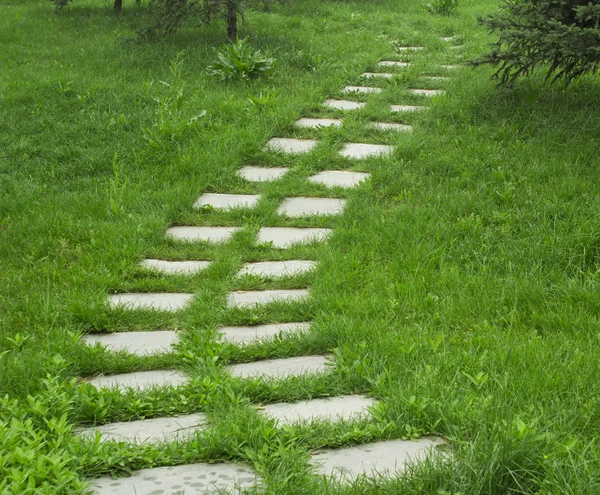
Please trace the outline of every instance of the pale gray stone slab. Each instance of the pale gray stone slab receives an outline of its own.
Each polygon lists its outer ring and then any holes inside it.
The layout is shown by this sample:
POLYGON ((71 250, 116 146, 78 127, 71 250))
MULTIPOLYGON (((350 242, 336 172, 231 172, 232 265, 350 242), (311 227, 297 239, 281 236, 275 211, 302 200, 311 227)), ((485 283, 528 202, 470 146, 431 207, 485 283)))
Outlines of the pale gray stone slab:
POLYGON ((390 73, 379 73, 367 72, 361 74, 361 77, 369 79, 372 78, 381 78, 390 79, 394 77, 394 74, 390 73))
POLYGON ((267 143, 267 148, 276 151, 281 151, 281 152, 297 154, 310 152, 317 144, 317 140, 307 139, 283 138, 273 138, 267 143))
POLYGON ((417 51, 422 50, 426 47, 420 46, 395 46, 395 49, 398 51, 417 51))
POLYGON ((454 70, 458 68, 458 66, 454 65, 440 65, 439 67, 446 70, 454 70))
POLYGON ((175 370, 157 370, 155 371, 149 371, 110 375, 103 375, 89 379, 86 381, 98 389, 105 388, 115 388, 122 391, 130 389, 134 389, 145 390, 156 387, 166 387, 170 386, 177 387, 188 383, 188 377, 182 372, 175 370))
POLYGON ((347 100, 331 99, 327 99, 323 104, 325 107, 334 109, 347 111, 348 110, 356 110, 364 108, 366 105, 366 103, 347 100))
POLYGON ((341 481, 350 482, 361 476, 365 476, 375 478, 392 477, 403 472, 411 465, 423 461, 431 451, 439 445, 444 445, 444 441, 438 438, 424 437, 417 440, 394 440, 378 442, 339 449, 326 449, 313 456, 310 463, 315 469, 316 473, 337 479, 341 481))
POLYGON ((359 143, 349 143, 344 146, 340 152, 340 155, 352 159, 363 159, 371 157, 389 155, 395 150, 395 146, 383 145, 379 145, 359 143))
POLYGON ((178 342, 178 336, 176 331, 145 331, 143 332, 119 332, 107 334, 91 334, 83 336, 84 342, 88 345, 100 344, 108 350, 114 352, 125 351, 131 354, 140 356, 172 352, 172 346, 178 342))
POLYGON ((450 36, 446 37, 441 37, 440 40, 445 42, 449 42, 454 40, 455 38, 455 36, 450 36))
POLYGON ((209 206, 215 209, 221 209, 226 210, 236 208, 252 208, 258 203, 260 196, 256 195, 228 194, 205 193, 198 198, 194 205, 195 208, 201 208, 205 206, 209 206))
POLYGON ((391 105, 390 109, 392 112, 401 113, 408 113, 424 110, 428 107, 421 106, 409 105, 391 105))
POLYGON ((344 93, 348 94, 353 93, 366 94, 381 93, 383 89, 375 87, 357 86, 346 86, 343 90, 344 93))
POLYGON ((247 181, 254 182, 264 182, 275 181, 279 179, 288 172, 288 168, 281 167, 275 168, 249 166, 245 166, 239 170, 238 174, 247 181))
POLYGON ((108 296, 108 303, 111 308, 121 308, 133 310, 140 309, 147 309, 165 311, 176 311, 184 308, 190 303, 194 296, 193 294, 179 293, 122 293, 108 296))
POLYGON ((344 396, 310 400, 293 403, 282 403, 270 404, 262 407, 259 411, 260 414, 275 420, 280 425, 284 425, 314 421, 329 421, 354 420, 371 415, 368 408, 377 403, 375 400, 361 395, 349 395, 344 396))
POLYGON ((330 198, 296 197, 291 198, 286 198, 279 207, 277 211, 280 215, 297 218, 301 217, 323 215, 337 215, 342 213, 346 202, 346 199, 330 198))
POLYGON ((272 243, 273 247, 280 248, 287 248, 296 244, 305 244, 315 242, 321 242, 327 239, 332 233, 332 229, 320 228, 298 228, 276 227, 262 227, 258 233, 258 238, 257 242, 260 244, 267 243, 272 243))
POLYGON ((412 63, 401 61, 383 60, 378 63, 379 66, 384 67, 398 67, 402 68, 409 67, 412 63))
POLYGON ((300 260, 287 260, 285 261, 270 261, 264 262, 246 263, 239 272, 237 276, 243 276, 247 275, 271 278, 276 277, 294 276, 303 274, 309 272, 314 269, 316 265, 316 261, 300 260))
POLYGON ((441 76, 422 76, 422 78, 427 80, 434 81, 446 82, 450 80, 450 78, 449 77, 441 76))
POLYGON ((342 125, 342 121, 340 119, 318 118, 301 118, 295 122, 296 127, 307 128, 332 127, 339 127, 342 125))
POLYGON ((323 171, 308 178, 310 182, 324 185, 330 187, 337 187, 350 188, 358 186, 362 182, 371 177, 371 174, 362 172, 340 171, 323 171))
POLYGON ((172 227, 167 230, 167 236, 180 241, 195 242, 206 242, 217 243, 224 242, 230 239, 234 233, 238 232, 242 228, 238 227, 207 227, 185 226, 180 226, 176 227, 172 227))
POLYGON ((193 436, 195 432, 206 428, 207 419, 204 414, 196 413, 196 414, 140 420, 125 422, 119 422, 86 428, 76 429, 76 435, 84 437, 94 437, 100 432, 102 442, 113 440, 116 441, 140 444, 145 443, 156 443, 176 440, 183 441, 193 436))
POLYGON ((210 265, 210 261, 171 261, 156 259, 146 259, 141 262, 141 266, 148 269, 157 271, 166 274, 180 275, 193 274, 205 269, 210 265))
POLYGON ((396 123, 373 122, 369 125, 381 130, 386 130, 402 132, 410 132, 413 130, 412 126, 404 124, 396 123))
POLYGON ((235 327, 222 327, 218 329, 218 333, 222 336, 223 341, 238 345, 242 345, 258 341, 270 340, 277 336, 283 336, 291 334, 308 332, 312 323, 306 322, 298 322, 296 323, 282 323, 263 325, 235 327))
POLYGON ((410 92, 416 95, 422 96, 429 97, 437 96, 445 94, 445 90, 424 89, 410 89, 410 92))
POLYGON ((200 463, 194 464, 153 468, 134 471, 130 477, 114 479, 110 477, 105 477, 88 480, 95 495, 171 495, 175 493, 187 495, 213 495, 225 493, 236 494, 260 484, 260 480, 254 471, 245 466, 227 463, 200 463))
POLYGON ((309 293, 307 289, 296 289, 292 290, 275 290, 253 291, 239 291, 228 293, 228 307, 247 308, 277 302, 292 302, 299 301, 309 298, 309 293))
POLYGON ((331 357, 330 355, 322 356, 307 356, 269 360, 233 365, 226 367, 232 376, 242 378, 284 378, 309 374, 325 373, 330 369, 327 365, 331 357))

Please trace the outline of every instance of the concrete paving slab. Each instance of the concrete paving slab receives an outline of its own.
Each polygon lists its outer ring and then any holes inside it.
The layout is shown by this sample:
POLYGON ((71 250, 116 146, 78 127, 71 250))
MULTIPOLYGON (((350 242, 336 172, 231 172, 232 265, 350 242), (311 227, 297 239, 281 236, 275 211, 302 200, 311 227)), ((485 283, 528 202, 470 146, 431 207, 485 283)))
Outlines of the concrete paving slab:
POLYGON ((445 94, 445 90, 423 89, 410 89, 411 93, 416 95, 428 97, 432 97, 441 95, 445 94))
POLYGON ((267 144, 267 148, 274 151, 278 151, 288 153, 297 154, 310 152, 317 144, 317 140, 307 139, 283 138, 272 138, 267 144))
POLYGON ((457 37, 455 36, 449 36, 445 37, 441 37, 440 40, 445 42, 449 42, 454 40, 457 37))
POLYGON ((107 334, 89 334, 81 337, 85 344, 92 346, 99 344, 112 352, 125 351, 131 354, 141 356, 164 353, 169 353, 173 351, 172 346, 178 342, 178 334, 174 331, 145 331, 143 332, 119 332, 107 334))
POLYGON ((307 128, 332 127, 340 127, 342 124, 342 120, 338 119, 320 118, 301 118, 295 122, 296 127, 307 128))
POLYGON ((331 355, 319 356, 307 356, 279 359, 261 361, 228 366, 227 369, 232 376, 242 378, 284 378, 309 374, 325 373, 330 369, 327 365, 330 360, 331 355))
POLYGON ((458 68, 458 66, 454 65, 440 65, 439 67, 446 70, 454 70, 458 68))
POLYGON ((179 293, 122 293, 107 296, 109 307, 113 309, 120 308, 132 310, 143 309, 166 311, 177 311, 184 308, 190 303, 194 296, 193 294, 179 293))
POLYGON ((383 89, 375 87, 357 86, 344 86, 343 93, 349 94, 353 93, 366 94, 370 94, 381 93, 383 89))
POLYGON ((189 379, 184 373, 176 370, 157 370, 153 371, 149 371, 109 375, 103 375, 92 378, 86 381, 98 389, 105 388, 115 388, 122 391, 133 389, 145 390, 157 387, 177 387, 188 383, 189 379))
POLYGON ((331 99, 327 99, 323 104, 324 107, 345 111, 363 109, 366 105, 366 103, 347 100, 331 99))
POLYGON ((280 323, 264 325, 232 327, 222 327, 218 329, 218 333, 222 336, 223 341, 238 345, 243 345, 258 341, 270 340, 277 336, 283 336, 295 333, 302 333, 310 331, 311 322, 297 322, 295 323, 280 323))
POLYGON ((419 51, 424 49, 426 47, 422 46, 395 46, 395 49, 398 51, 419 51))
POLYGON ((403 132, 411 132, 414 128, 410 125, 395 123, 373 122, 369 125, 381 130, 403 132))
POLYGON ((235 208, 252 208, 258 203, 260 196, 256 195, 228 194, 205 193, 198 198, 194 204, 194 208, 201 208, 207 206, 209 206, 215 209, 223 210, 227 210, 235 208))
POLYGON ((409 113, 424 110, 428 107, 421 106, 409 105, 391 105, 390 109, 392 112, 401 113, 409 113))
POLYGON ((301 301, 309 297, 309 293, 307 289, 296 289, 292 290, 275 290, 253 291, 239 291, 228 293, 228 306, 238 308, 249 308, 261 305, 277 302, 292 302, 301 301))
POLYGON ((253 182, 264 182, 275 181, 279 179, 288 172, 289 168, 280 167, 274 168, 250 166, 244 166, 238 172, 239 176, 248 181, 253 182))
POLYGON ((130 477, 114 479, 110 477, 105 477, 88 480, 95 495, 171 495, 175 493, 188 495, 213 495, 225 493, 234 494, 239 494, 259 484, 260 480, 254 471, 246 466, 226 463, 199 463, 186 465, 163 467, 134 471, 130 477))
POLYGON ((146 259, 140 263, 142 267, 165 274, 172 275, 192 275, 202 270, 206 269, 210 265, 210 261, 171 261, 156 259, 146 259))
POLYGON ((313 270, 316 265, 316 261, 300 260, 287 260, 285 261, 270 261, 264 262, 246 263, 238 273, 239 277, 247 275, 271 278, 302 275, 313 270))
POLYGON ((346 199, 330 198, 296 197, 291 198, 286 198, 282 203, 277 210, 278 214, 294 218, 311 216, 326 215, 337 215, 342 213, 346 202, 346 199))
POLYGON ((361 74, 361 77, 369 79, 374 78, 379 78, 390 79, 394 77, 394 74, 390 73, 380 73, 366 72, 361 74))
POLYGON ((450 81, 451 78, 443 76, 422 76, 422 78, 430 81, 434 81, 445 82, 450 81))
POLYGON ((76 429, 76 435, 83 437, 95 437, 99 432, 101 436, 101 442, 114 441, 133 443, 137 444, 167 442, 175 440, 183 441, 193 436, 195 432, 206 428, 207 418, 204 414, 197 413, 187 415, 157 418, 124 422, 117 422, 93 427, 76 429))
POLYGON ((296 244, 305 244, 315 242, 321 242, 327 239, 332 233, 332 229, 320 228, 296 228, 274 227, 263 227, 259 230, 257 242, 260 244, 272 243, 273 247, 280 248, 287 248, 296 244))
POLYGON ((235 233, 242 229, 238 227, 207 227, 185 226, 179 226, 177 227, 172 227, 167 230, 167 236, 176 240, 190 242, 203 242, 218 243, 228 241, 234 233, 235 233))
POLYGON ((330 187, 339 187, 348 188, 357 187, 362 182, 371 177, 369 173, 345 171, 323 171, 308 178, 309 181, 313 183, 320 184, 330 187))
POLYGON ((360 143, 349 143, 344 146, 340 152, 340 155, 352 159, 365 159, 371 157, 382 156, 391 154, 395 150, 395 146, 383 145, 379 145, 360 143))
POLYGON ((379 66, 384 67, 396 67, 403 68, 408 67, 412 64, 409 62, 401 61, 383 60, 378 63, 379 66))

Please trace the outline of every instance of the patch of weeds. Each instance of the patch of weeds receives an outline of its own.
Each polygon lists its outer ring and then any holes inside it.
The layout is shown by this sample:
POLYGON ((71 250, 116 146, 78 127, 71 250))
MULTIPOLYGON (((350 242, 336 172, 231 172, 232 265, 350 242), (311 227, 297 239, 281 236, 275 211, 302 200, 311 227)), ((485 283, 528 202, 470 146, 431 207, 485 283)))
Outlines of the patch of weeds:
POLYGON ((426 11, 432 14, 446 16, 451 16, 456 14, 458 9, 459 4, 459 0, 434 0, 430 3, 424 4, 423 7, 426 11))
POLYGON ((249 45, 248 38, 244 38, 228 45, 224 45, 217 54, 217 62, 206 69, 209 74, 222 80, 237 80, 248 81, 270 73, 276 60, 267 56, 259 50, 256 50, 249 45))

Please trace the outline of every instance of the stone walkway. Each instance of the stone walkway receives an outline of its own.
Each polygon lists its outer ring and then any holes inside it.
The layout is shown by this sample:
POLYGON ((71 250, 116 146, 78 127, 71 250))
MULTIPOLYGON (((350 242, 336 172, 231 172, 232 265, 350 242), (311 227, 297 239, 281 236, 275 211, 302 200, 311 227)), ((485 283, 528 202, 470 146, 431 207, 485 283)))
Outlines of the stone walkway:
MULTIPOLYGON (((100 478, 89 481, 97 494, 146 494, 238 492, 245 488, 265 488, 260 478, 250 467, 216 460, 214 464, 201 463, 140 470, 128 478, 100 478)), ((425 437, 416 440, 393 440, 315 452, 310 463, 313 473, 348 483, 360 476, 389 477, 404 471, 409 464, 421 461, 437 446, 445 443, 442 439, 425 437)), ((362 395, 347 395, 288 403, 256 405, 256 413, 279 426, 300 424, 309 429, 313 421, 322 422, 368 420, 378 400, 362 395)), ((84 439, 100 435, 102 442, 118 441, 139 444, 189 440, 198 432, 212 427, 206 416, 199 411, 192 414, 100 425, 78 429, 76 433, 84 439)), ((222 371, 239 380, 283 380, 294 377, 332 373, 336 365, 333 355, 306 355, 279 359, 268 359, 225 366, 222 371)), ((181 333, 171 330, 87 334, 84 338, 85 344, 104 346, 109 352, 125 352, 139 356, 154 356, 172 353, 181 333)), ((272 339, 306 335, 311 331, 311 321, 297 321, 246 326, 226 326, 217 329, 216 338, 233 346, 260 345, 272 339)), ((108 388, 120 391, 189 386, 188 376, 177 370, 148 371, 91 377, 86 381, 100 390, 108 388)), ((190 293, 122 293, 108 296, 108 307, 121 311, 142 310, 177 312, 191 304, 195 296, 190 293)), ((311 300, 310 288, 233 291, 225 297, 228 310, 247 311, 268 305, 298 303, 311 300)), ((264 225, 259 228, 255 242, 284 252, 297 244, 325 243, 333 232, 330 228, 278 227, 264 225)), ((345 212, 346 198, 334 197, 312 197, 294 196, 283 198, 277 208, 277 214, 287 219, 340 216, 345 212)), ((240 280, 249 277, 269 280, 284 277, 296 277, 318 270, 318 260, 287 259, 244 263, 237 274, 240 280)), ((178 226, 167 229, 166 235, 175 241, 212 244, 227 243, 241 230, 242 226, 178 226)), ((262 200, 261 194, 204 193, 192 204, 196 209, 226 211, 255 208, 262 200)), ((307 178, 309 182, 338 192, 359 187, 371 177, 369 173, 346 170, 322 170, 307 178)), ((211 261, 145 259, 140 266, 159 275, 195 276, 211 267, 211 261)), ((385 86, 345 86, 341 92, 354 99, 326 99, 322 105, 326 108, 346 112, 366 108, 369 95, 385 92, 385 86)), ((350 160, 382 159, 396 152, 394 146, 359 142, 342 144, 338 154, 350 160)), ((319 146, 319 140, 272 137, 265 146, 266 151, 294 155, 310 153, 319 146)), ((238 170, 239 177, 248 182, 264 183, 281 180, 291 170, 291 166, 277 167, 244 166, 238 170)), ((380 60, 377 67, 395 72, 363 72, 360 77, 366 82, 386 82, 412 65, 409 60, 380 60)), ((444 96, 444 90, 407 87, 407 92, 423 99, 423 105, 398 103, 388 109, 393 113, 408 113, 427 109, 426 99, 444 96)), ((344 126, 344 119, 302 117, 294 123, 298 128, 309 129, 344 126)), ((382 131, 411 132, 413 126, 395 122, 370 122, 371 128, 382 131)), ((421 53, 426 48, 418 46, 395 47, 401 54, 421 53)), ((446 76, 428 76, 431 83, 447 81, 446 76)), ((455 66, 445 65, 441 69, 452 70, 455 66)))

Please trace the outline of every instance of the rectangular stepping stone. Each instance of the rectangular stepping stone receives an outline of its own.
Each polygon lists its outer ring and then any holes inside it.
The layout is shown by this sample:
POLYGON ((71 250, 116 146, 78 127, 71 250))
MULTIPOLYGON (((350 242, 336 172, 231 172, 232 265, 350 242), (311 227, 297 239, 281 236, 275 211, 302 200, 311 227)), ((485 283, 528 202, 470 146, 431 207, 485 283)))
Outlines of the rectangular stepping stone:
POLYGON ((205 193, 198 198, 194 204, 194 208, 201 208, 207 206, 209 206, 215 209, 227 210, 235 208, 252 208, 258 203, 260 196, 256 195, 228 194, 223 194, 205 193))
POLYGON ((290 260, 288 261, 274 261, 250 263, 245 264, 238 274, 240 276, 250 275, 270 278, 277 277, 294 276, 306 273, 314 269, 316 265, 316 261, 298 260, 290 260))
POLYGON ((345 93, 357 93, 364 94, 381 93, 383 89, 375 87, 355 86, 346 86, 343 91, 345 93))
POLYGON ((238 232, 242 228, 238 227, 206 227, 184 226, 180 226, 176 227, 172 227, 167 230, 167 236, 175 240, 191 242, 210 242, 215 243, 224 242, 230 239, 234 233, 238 232))
POLYGON ((309 374, 325 373, 329 370, 327 363, 330 359, 331 355, 323 356, 308 356, 269 360, 233 365, 226 367, 232 376, 242 378, 284 378, 309 374))
POLYGON ((296 154, 310 152, 317 144, 317 140, 307 139, 283 138, 273 138, 268 142, 267 147, 272 150, 296 154))
POLYGON ((414 112, 426 109, 427 107, 411 105, 391 105, 390 109, 392 112, 401 113, 405 113, 414 112))
POLYGON ((179 293, 122 293, 108 296, 109 305, 112 309, 121 308, 132 310, 143 309, 166 311, 176 311, 184 308, 190 303, 194 296, 193 294, 179 293))
POLYGON ((362 476, 376 478, 391 477, 403 472, 411 465, 423 461, 431 451, 440 445, 445 445, 444 441, 438 438, 423 437, 417 440, 395 440, 378 442, 339 449, 323 449, 309 461, 316 473, 345 482, 351 482, 362 476))
POLYGON ((381 130, 388 130, 402 132, 410 132, 413 130, 412 126, 403 124, 395 123, 371 122, 371 126, 381 130))
POLYGON ((381 60, 378 64, 379 66, 386 67, 402 67, 400 68, 409 67, 412 63, 401 61, 381 60))
POLYGON ((446 70, 454 70, 458 68, 456 65, 440 65, 439 67, 446 70))
POLYGON ((142 356, 161 353, 167 353, 172 352, 172 346, 178 342, 178 336, 176 331, 146 331, 144 332, 119 332, 107 334, 91 334, 83 336, 84 342, 88 345, 100 344, 108 350, 113 352, 124 351, 134 355, 142 356))
POLYGON ((420 46, 395 46, 395 49, 398 51, 415 51, 422 50, 426 47, 420 46))
POLYGON ((283 167, 273 168, 265 167, 245 166, 238 171, 238 174, 244 179, 251 182, 266 182, 278 180, 287 173, 288 169, 283 167))
POLYGON ((307 289, 296 289, 294 290, 275 290, 253 291, 240 291, 228 293, 228 306, 238 308, 250 308, 258 305, 262 305, 277 302, 292 302, 301 301, 309 297, 309 293, 307 289))
POLYGON ((176 440, 183 441, 193 436, 196 431, 204 429, 207 422, 205 414, 198 413, 187 415, 140 420, 107 424, 93 427, 76 429, 76 435, 84 437, 95 437, 97 433, 101 433, 101 442, 116 441, 140 444, 145 443, 156 443, 176 440))
POLYGON ((378 145, 359 143, 349 143, 344 146, 340 152, 340 155, 352 159, 363 159, 371 157, 387 155, 391 154, 395 150, 395 146, 383 145, 378 145))
POLYGON ((445 91, 443 90, 420 89, 419 89, 410 89, 411 93, 421 96, 431 97, 440 95, 445 94, 445 91))
POLYGON ((309 322, 300 322, 298 323, 279 323, 275 324, 251 326, 233 327, 222 327, 217 330, 222 336, 223 341, 238 345, 242 345, 263 340, 270 340, 279 335, 283 336, 287 334, 308 332, 311 325, 309 322))
POLYGON ((449 77, 441 76, 423 76, 423 79, 426 79, 432 81, 437 81, 446 82, 450 80, 450 78, 449 77))
POLYGON ((262 227, 259 231, 257 240, 259 244, 270 243, 276 248, 287 248, 295 244, 305 244, 315 242, 320 242, 326 240, 332 233, 332 229, 320 228, 293 228, 271 227, 262 227))
POLYGON ((255 472, 246 466, 228 463, 199 463, 186 465, 162 467, 141 470, 132 472, 130 477, 113 479, 112 477, 105 477, 88 480, 95 495, 170 495, 176 493, 182 494, 215 495, 224 493, 239 494, 258 485, 260 481, 255 472))
POLYGON ((325 107, 334 109, 347 111, 348 110, 355 110, 364 108, 366 105, 366 103, 347 100, 327 99, 323 104, 325 107))
POLYGON ((338 119, 318 118, 302 118, 297 120, 295 124, 297 127, 306 128, 333 127, 339 127, 342 125, 342 121, 338 119))
POLYGON ((394 77, 394 74, 390 73, 379 73, 367 72, 361 74, 361 77, 369 79, 370 78, 381 78, 390 79, 394 77))
POLYGON ((155 259, 146 259, 141 262, 142 267, 160 272, 164 274, 175 275, 194 274, 206 268, 210 265, 210 261, 171 261, 155 259))
POLYGON ((122 391, 133 389, 145 390, 157 387, 177 387, 188 383, 188 377, 180 371, 172 370, 158 370, 154 371, 139 372, 111 375, 104 375, 92 378, 86 381, 98 389, 105 388, 115 388, 122 391))
POLYGON ((445 42, 449 42, 455 39, 455 36, 449 36, 447 37, 441 37, 440 40, 445 42))
POLYGON ((292 403, 282 403, 270 404, 262 407, 258 412, 262 415, 275 420, 280 425, 284 425, 314 421, 330 421, 353 420, 370 415, 368 408, 376 404, 376 400, 360 395, 349 395, 345 396, 309 400, 292 403))
POLYGON ((346 199, 328 198, 296 197, 292 198, 286 198, 279 207, 277 211, 280 215, 284 215, 296 218, 301 217, 321 215, 337 215, 342 213, 346 202, 346 199))
POLYGON ((368 173, 345 171, 324 171, 308 178, 309 181, 313 183, 322 184, 329 187, 340 187, 349 188, 358 186, 362 182, 372 176, 368 173))

